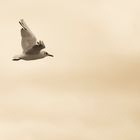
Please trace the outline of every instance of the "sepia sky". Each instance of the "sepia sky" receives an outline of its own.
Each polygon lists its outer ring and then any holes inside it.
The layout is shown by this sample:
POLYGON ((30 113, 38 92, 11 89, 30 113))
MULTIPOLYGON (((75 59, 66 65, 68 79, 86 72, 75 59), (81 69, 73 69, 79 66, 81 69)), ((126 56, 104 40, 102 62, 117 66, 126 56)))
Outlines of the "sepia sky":
POLYGON ((15 0, 11 1, 5 0, 1 0, 0 7, 0 29, 1 45, 0 62, 1 66, 0 81, 0 103, 1 107, 0 114, 0 139, 3 140, 54 140, 58 139, 65 140, 94 140, 118 140, 140 139, 140 102, 139 104, 140 97, 139 93, 140 89, 139 85, 140 81, 140 1, 136 0, 69 0, 21 0, 15 0), (22 52, 21 45, 20 26, 18 22, 22 17, 36 36, 38 40, 43 40, 46 45, 46 50, 50 53, 54 55, 54 58, 46 58, 34 61, 12 61, 13 56, 22 52))

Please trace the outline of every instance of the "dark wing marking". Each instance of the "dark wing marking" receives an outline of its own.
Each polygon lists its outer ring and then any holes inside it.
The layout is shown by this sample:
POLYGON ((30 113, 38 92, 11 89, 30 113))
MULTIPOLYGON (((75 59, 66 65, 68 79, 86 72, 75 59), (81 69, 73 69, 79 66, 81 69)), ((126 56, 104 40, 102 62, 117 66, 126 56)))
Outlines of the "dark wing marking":
POLYGON ((39 41, 39 43, 38 41, 36 45, 35 45, 30 49, 25 53, 27 54, 36 54, 40 53, 41 50, 45 48, 45 46, 43 42, 44 41, 39 41))

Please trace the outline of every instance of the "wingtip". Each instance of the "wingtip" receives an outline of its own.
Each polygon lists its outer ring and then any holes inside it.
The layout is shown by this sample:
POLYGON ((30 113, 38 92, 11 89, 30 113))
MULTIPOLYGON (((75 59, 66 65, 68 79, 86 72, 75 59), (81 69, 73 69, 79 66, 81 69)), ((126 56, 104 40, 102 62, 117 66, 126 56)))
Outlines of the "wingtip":
POLYGON ((25 20, 22 18, 18 21, 22 21, 21 22, 25 20))
POLYGON ((22 27, 24 30, 29 30, 29 29, 24 20, 25 19, 21 19, 20 18, 19 23, 22 27))

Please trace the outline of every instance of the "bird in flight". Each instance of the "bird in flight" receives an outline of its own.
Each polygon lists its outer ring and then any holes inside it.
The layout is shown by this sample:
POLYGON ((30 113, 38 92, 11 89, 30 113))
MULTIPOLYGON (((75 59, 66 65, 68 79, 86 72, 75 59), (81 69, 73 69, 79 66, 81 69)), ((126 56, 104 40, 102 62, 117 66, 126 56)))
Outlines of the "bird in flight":
POLYGON ((41 50, 45 48, 45 45, 43 41, 37 41, 36 37, 35 36, 27 25, 23 19, 22 18, 19 22, 22 27, 21 30, 21 35, 22 39, 21 40, 21 44, 23 51, 24 52, 20 55, 17 55, 13 57, 13 61, 17 61, 22 59, 23 60, 34 60, 43 58, 48 56, 52 57, 54 56, 45 51, 43 51, 41 50))

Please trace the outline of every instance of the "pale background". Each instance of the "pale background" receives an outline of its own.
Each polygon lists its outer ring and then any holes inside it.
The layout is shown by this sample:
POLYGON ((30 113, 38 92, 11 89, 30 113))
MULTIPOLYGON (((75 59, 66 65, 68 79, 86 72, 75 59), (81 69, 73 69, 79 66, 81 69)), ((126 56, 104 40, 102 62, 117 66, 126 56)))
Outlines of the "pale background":
POLYGON ((1 42, 0 65, 1 63, 0 74, 0 140, 140 140, 140 74, 140 0, 47 0, 21 0, 14 0, 10 1, 6 0, 1 0, 0 5, 0 38, 1 42), (14 62, 11 60, 14 55, 21 53, 20 38, 20 26, 17 22, 23 17, 38 39, 44 40, 45 44, 48 44, 47 50, 55 56, 54 58, 47 58, 40 60, 27 62, 23 61, 14 62))

